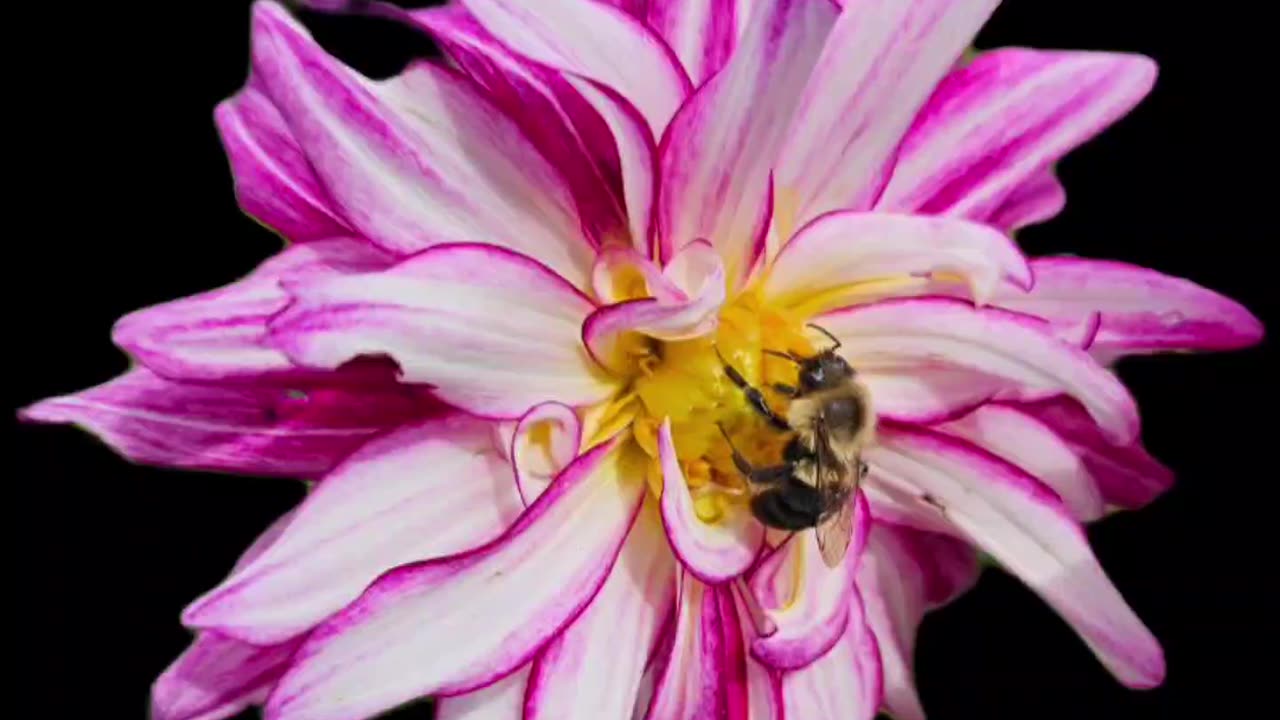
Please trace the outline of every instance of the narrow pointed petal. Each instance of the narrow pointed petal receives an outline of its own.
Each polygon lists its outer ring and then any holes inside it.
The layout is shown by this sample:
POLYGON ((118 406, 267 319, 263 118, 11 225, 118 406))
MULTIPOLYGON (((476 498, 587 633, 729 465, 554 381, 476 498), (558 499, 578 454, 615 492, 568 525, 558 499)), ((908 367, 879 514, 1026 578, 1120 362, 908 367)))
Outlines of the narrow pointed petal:
POLYGON ((918 494, 920 504, 941 515, 960 537, 967 538, 1034 590, 1068 622, 1104 664, 1123 684, 1139 688, 1153 687, 1163 681, 1165 666, 1160 645, 1109 581, 1089 547, 1088 538, 1061 500, 1051 491, 1022 470, 962 440, 921 428, 882 428, 877 445, 867 453, 876 481, 918 494))
POLYGON ((291 241, 300 242, 351 234, 351 228, 337 212, 334 204, 281 115, 254 80, 250 79, 245 88, 216 107, 214 119, 231 167, 237 200, 244 211, 291 241))
MULTIPOLYGON (((624 232, 627 226, 619 164, 619 151, 609 125, 592 106, 599 103, 582 96, 567 76, 517 54, 488 32, 465 8, 457 4, 406 11, 408 19, 438 40, 449 59, 486 90, 487 95, 515 122, 541 153, 560 171, 573 194, 589 236, 598 244, 618 232, 624 232)), ((645 135, 651 135, 641 117, 645 135)))
POLYGON ((264 2, 254 5, 253 69, 346 219, 372 241, 387 250, 405 255, 438 243, 480 241, 507 246, 531 255, 577 280, 589 270, 591 251, 566 184, 510 119, 480 93, 473 83, 453 72, 425 63, 415 64, 398 77, 384 82, 371 82, 329 57, 279 4, 264 2))
POLYGON ((705 585, 688 573, 680 573, 674 642, 663 672, 657 681, 646 720, 665 720, 669 718, 725 718, 729 720, 746 720, 747 704, 746 667, 736 607, 728 590, 705 585))
POLYGON ((1101 323, 1089 351, 1106 362, 1125 355, 1178 351, 1223 351, 1245 348, 1260 342, 1265 332, 1260 321, 1239 303, 1187 280, 1121 262, 1049 256, 1032 261, 1037 286, 1029 294, 1007 291, 995 300, 1004 307, 1046 318, 1059 330, 1071 328, 1093 313, 1101 313, 1101 323))
POLYGON ((357 238, 334 238, 289 246, 239 281, 214 290, 135 311, 120 319, 113 329, 113 341, 153 372, 173 379, 200 381, 300 379, 310 374, 295 367, 284 354, 266 342, 268 321, 289 304, 289 297, 280 283, 303 279, 381 270, 390 266, 393 258, 357 238))
POLYGON ((750 585, 774 631, 753 640, 750 647, 751 656, 773 669, 794 670, 808 665, 832 649, 843 633, 848 622, 853 571, 864 544, 870 520, 865 498, 859 494, 854 520, 855 536, 842 563, 833 568, 826 567, 813 532, 797 533, 762 561, 753 573, 750 585))
POLYGON ((1042 422, 1012 406, 990 403, 961 418, 935 427, 940 431, 962 438, 1021 468, 1053 490, 1077 519, 1083 523, 1102 517, 1104 502, 1100 491, 1085 465, 1068 443, 1042 422))
POLYGON ((637 700, 642 677, 674 600, 676 564, 657 525, 656 513, 649 509, 637 520, 606 582, 588 608, 558 637, 550 642, 536 658, 524 706, 524 720, 590 720, 628 717, 637 700))
POLYGON ((1108 439, 1086 411, 1076 403, 1066 398, 1051 398, 1041 401, 1017 404, 1018 408, 1043 422, 1068 443, 1083 463, 1097 484, 1105 503, 1128 509, 1138 509, 1147 505, 1170 488, 1175 480, 1172 471, 1147 453, 1140 443, 1115 444, 1108 439))
POLYGON ((678 460, 668 418, 663 423, 658 432, 659 453, 663 476, 661 511, 663 526, 672 549, 686 570, 705 583, 717 584, 739 576, 751 566, 761 549, 764 538, 764 528, 750 513, 743 511, 735 512, 715 524, 703 522, 696 513, 693 498, 678 460))
POLYGON ((1137 408, 1123 384, 1082 350, 1055 339, 1040 320, 1027 316, 992 308, 976 309, 964 302, 948 298, 923 298, 886 301, 838 310, 819 317, 816 322, 848 344, 850 362, 857 368, 891 367, 896 362, 918 363, 927 360, 980 372, 1037 390, 1054 390, 1078 398, 1111 438, 1126 442, 1138 434, 1137 408))
MULTIPOLYGON (((784 711, 783 706, 781 672, 760 662, 748 652, 745 657, 746 709, 746 720, 782 720, 784 711)), ((747 606, 742 592, 734 592, 735 609, 738 616, 743 647, 749 647, 759 633, 752 616, 752 611, 747 606)))
POLYGON ((514 426, 510 440, 505 444, 509 449, 507 457, 514 470, 517 489, 524 506, 531 505, 549 486, 556 476, 578 456, 584 439, 581 421, 571 407, 556 403, 544 403, 530 409, 514 426))
POLYGON ((1044 222, 1058 215, 1065 207, 1067 201, 1065 189, 1052 170, 1045 170, 1031 177, 1009 193, 997 208, 991 212, 986 222, 990 225, 1011 233, 1024 227, 1044 222))
POLYGON ((320 482, 304 501, 285 531, 272 547, 185 610, 183 620, 190 626, 209 628, 256 644, 276 643, 311 628, 356 598, 379 574, 406 563, 452 555, 493 540, 516 519, 523 507, 515 493, 511 471, 492 450, 488 424, 461 416, 409 426, 365 446, 320 482))
POLYGON ((782 686, 786 717, 801 718, 840 718, 846 720, 873 720, 881 704, 883 684, 877 638, 867 625, 861 598, 856 590, 850 594, 849 620, 841 637, 830 651, 806 666, 783 675, 782 686))
POLYGON ((678 58, 695 86, 700 85, 722 67, 729 59, 736 43, 739 24, 745 22, 746 8, 743 0, 655 0, 648 4, 647 22, 664 39, 678 58))
POLYGON ((380 385, 350 387, 303 384, 295 387, 258 385, 219 385, 173 382, 144 369, 134 369, 104 384, 74 394, 43 400, 21 411, 21 418, 34 422, 76 425, 98 437, 127 460, 143 464, 251 475, 308 478, 323 475, 353 451, 375 437, 403 423, 438 413, 439 404, 388 379, 380 385))
POLYGON ((838 13, 829 0, 764 0, 753 7, 748 26, 730 62, 683 105, 663 140, 662 175, 658 208, 661 257, 669 258, 676 249, 698 238, 709 238, 725 259, 729 278, 736 282, 750 270, 754 253, 764 248, 762 240, 769 219, 761 210, 772 203, 770 170, 783 141, 786 128, 801 91, 838 13))
POLYGON ((997 5, 999 0, 862 0, 846 5, 801 98, 778 168, 778 183, 795 207, 793 229, 824 213, 842 208, 865 210, 871 207, 888 177, 893 155, 916 114, 943 75, 952 67, 997 5))
POLYGON ((900 148, 893 175, 878 204, 878 208, 960 216, 986 222, 1015 190, 1131 110, 1150 91, 1156 76, 1156 64, 1143 56, 1094 52, 1043 51, 1011 48, 984 53, 943 80, 920 113, 900 148))
POLYGON ((474 691, 442 698, 437 701, 435 716, 436 720, 523 720, 524 698, 532 666, 526 666, 492 684, 474 691))
POLYGON ((680 293, 678 298, 651 297, 627 301, 599 308, 586 319, 582 329, 583 342, 596 360, 606 367, 617 364, 625 370, 628 359, 616 357, 616 343, 625 333, 634 332, 667 341, 688 339, 708 334, 716 328, 721 307, 725 303, 726 291, 724 268, 717 253, 708 243, 698 241, 681 250, 667 267, 667 276, 671 286, 680 293))
POLYGON ((546 0, 532 5, 509 0, 464 0, 464 4, 487 30, 515 51, 545 65, 593 80, 613 89, 633 104, 646 119, 654 135, 659 137, 689 90, 689 80, 665 43, 641 22, 616 8, 586 0, 546 0))
POLYGON ((973 586, 978 578, 980 567, 976 554, 969 546, 946 536, 883 523, 877 523, 871 528, 866 551, 857 572, 856 584, 864 600, 867 624, 875 637, 883 670, 884 708, 897 720, 926 720, 914 681, 914 652, 918 628, 927 610, 944 604, 973 586))
MULTIPOLYGON (((151 713, 152 720, 214 720, 232 716, 250 706, 261 703, 287 667, 302 638, 297 638, 277 645, 255 646, 211 632, 201 632, 188 648, 160 675, 152 686, 151 713)), ((257 538, 237 561, 233 573, 261 554, 278 539, 293 517, 291 512, 281 517, 257 538)))
POLYGON ((546 266, 509 250, 487 245, 446 245, 427 249, 383 273, 347 276, 293 284, 289 289, 296 302, 272 322, 273 341, 296 362, 307 367, 333 368, 362 355, 386 354, 398 363, 404 381, 433 384, 442 399, 482 416, 517 418, 531 406, 550 400, 574 406, 596 402, 608 395, 611 385, 599 375, 581 344, 580 327, 593 308, 591 301, 546 266))
POLYGON ((643 481, 622 476, 616 441, 595 447, 568 468, 502 538, 462 555, 403 566, 383 575, 361 597, 315 630, 268 701, 266 717, 329 720, 372 715, 424 695, 459 693, 487 685, 528 661, 534 653, 582 612, 603 585, 641 504, 643 481))
POLYGON ((1010 238, 995 229, 969 221, 883 213, 839 212, 827 214, 804 227, 780 252, 772 264, 764 284, 765 292, 778 303, 822 310, 833 309, 820 303, 821 295, 839 295, 840 290, 859 283, 938 273, 954 273, 966 278, 976 301, 985 302, 1005 280, 1025 288, 1031 287, 1032 275, 1028 262, 1010 238))
POLYGON ((288 667, 289 662, 300 643, 300 638, 267 647, 252 645, 214 633, 201 633, 193 643, 156 681, 152 690, 151 719, 156 720, 214 720, 231 717, 251 706, 263 702, 278 679, 288 667))

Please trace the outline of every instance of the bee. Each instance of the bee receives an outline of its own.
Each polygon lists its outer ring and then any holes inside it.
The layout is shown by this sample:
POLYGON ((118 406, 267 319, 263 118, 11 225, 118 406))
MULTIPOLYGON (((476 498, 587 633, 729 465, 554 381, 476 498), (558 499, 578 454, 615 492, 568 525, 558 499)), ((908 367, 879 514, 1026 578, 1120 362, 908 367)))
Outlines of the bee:
POLYGON ((873 437, 875 421, 869 394, 848 362, 836 353, 842 343, 824 329, 811 325, 835 344, 808 358, 766 349, 765 353, 794 362, 798 367, 797 387, 775 383, 774 390, 792 400, 783 416, 774 411, 760 390, 750 385, 733 366, 720 356, 727 377, 744 392, 750 406, 778 431, 791 434, 779 465, 755 467, 736 449, 723 427, 719 428, 730 446, 735 467, 748 479, 751 513, 766 526, 792 532, 813 528, 825 563, 832 568, 841 562, 850 543, 853 526, 853 499, 868 470, 861 453, 873 437))

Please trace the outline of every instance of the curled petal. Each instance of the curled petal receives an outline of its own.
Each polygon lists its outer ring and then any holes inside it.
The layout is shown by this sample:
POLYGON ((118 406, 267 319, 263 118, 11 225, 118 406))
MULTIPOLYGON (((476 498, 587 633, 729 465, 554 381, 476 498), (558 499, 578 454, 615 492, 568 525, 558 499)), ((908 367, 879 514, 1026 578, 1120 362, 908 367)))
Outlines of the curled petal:
POLYGON ((801 229, 776 257, 763 284, 766 293, 783 305, 802 305, 811 312, 832 309, 831 298, 839 299, 841 289, 857 291, 859 283, 941 273, 958 273, 968 281, 976 301, 985 302, 1006 279, 1023 288, 1030 288, 1033 276, 1027 262, 1012 240, 995 229, 968 221, 884 213, 834 212, 821 217, 801 229))
POLYGON ((593 304, 564 279, 532 259, 492 245, 442 245, 425 250, 385 272, 296 283, 288 288, 296 301, 272 325, 273 341, 295 361, 308 367, 333 368, 362 355, 386 354, 396 361, 405 381, 434 384, 440 398, 483 416, 515 418, 542 401, 555 401, 574 406, 593 403, 607 396, 612 386, 598 374, 582 347, 578 333, 593 304))
POLYGON ((1065 189, 1052 170, 1043 170, 1012 190, 996 209, 992 211, 986 221, 990 225, 1011 233, 1024 227, 1046 221, 1056 216, 1064 209, 1067 200, 1065 189))
POLYGON ((603 585, 641 504, 643 481, 623 476, 615 441, 597 446, 570 465, 502 538, 457 556, 402 566, 383 575, 359 598, 314 631, 267 702, 268 718, 298 716, 327 720, 372 715, 423 695, 465 692, 494 682, 529 660, 535 652, 582 612, 603 585))
POLYGON ((751 590, 760 601, 764 613, 775 632, 756 638, 751 644, 751 655, 768 666, 779 669, 792 670, 805 666, 829 651, 843 634, 848 620, 850 604, 849 597, 854 568, 861 553, 870 521, 865 499, 859 493, 854 520, 855 537, 843 562, 833 568, 826 567, 813 532, 794 534, 784 546, 774 551, 759 564, 751 579, 751 590))
POLYGON ((440 405, 422 394, 385 379, 381 383, 352 386, 301 383, 295 386, 249 385, 221 385, 173 382, 139 367, 99 386, 74 394, 42 400, 20 411, 25 421, 76 425, 91 432, 130 461, 152 465, 262 476, 308 478, 323 475, 366 442, 400 424, 440 413, 440 405))
POLYGON ((417 63, 393 80, 373 83, 327 55, 281 5, 264 1, 253 8, 253 69, 268 97, 278 109, 345 218, 366 237, 388 251, 404 255, 438 243, 481 241, 504 245, 532 255, 579 282, 589 270, 591 248, 584 238, 571 193, 562 179, 514 123, 467 79, 428 63, 417 63))
POLYGON ((508 527, 521 510, 509 468, 492 452, 486 423, 462 417, 452 417, 409 426, 365 446, 325 478, 304 500, 280 538, 267 550, 186 609, 183 618, 188 625, 212 629, 257 644, 277 643, 311 628, 353 600, 381 573, 405 563, 454 554, 492 540, 508 527))
POLYGON ((508 457, 514 469, 517 488, 526 507, 534 502, 549 485, 557 474, 570 464, 579 453, 583 443, 582 423, 572 408, 558 403, 544 403, 530 409, 516 424, 507 446, 511 448, 508 457))
POLYGON ((219 104, 214 113, 214 119, 232 170, 236 196, 243 210, 292 241, 299 242, 351 234, 351 229, 336 211, 336 207, 280 113, 252 78, 240 92, 219 104))
POLYGON ((1108 53, 1048 51, 1007 48, 984 53, 943 80, 918 115, 901 146, 892 176, 876 208, 962 216, 985 222, 1018 189, 1065 154, 1131 110, 1150 91, 1156 76, 1156 64, 1143 56, 1108 53))
POLYGON ((1033 402, 1016 404, 1017 408, 1044 423, 1068 443, 1081 460, 1096 483, 1106 503, 1128 509, 1137 509, 1146 505, 1171 487, 1174 479, 1172 471, 1147 453, 1139 442, 1116 444, 1110 441, 1084 409, 1070 399, 1058 397, 1033 402))
POLYGON ((1038 319, 993 308, 975 309, 963 301, 947 298, 922 298, 883 301, 839 310, 823 315, 816 321, 847 343, 850 363, 856 368, 891 368, 897 363, 917 364, 925 361, 965 368, 1037 390, 1063 392, 1078 399, 1110 437, 1126 442, 1138 435, 1138 415, 1133 399, 1119 380, 1080 349, 1055 339, 1038 319))
POLYGON ((524 698, 532 666, 528 665, 487 686, 473 691, 441 698, 437 702, 435 716, 436 720, 523 720, 523 710, 524 698))
POLYGON ((725 260, 728 277, 736 283, 752 269, 753 255, 762 250, 769 217, 761 211, 772 204, 770 171, 800 93, 838 13, 829 0, 765 0, 755 4, 739 47, 726 66, 693 94, 673 120, 662 146, 662 176, 658 208, 661 258, 670 258, 676 249, 698 238, 709 238, 725 260))
POLYGON ((846 5, 801 97, 778 170, 780 186, 794 195, 794 228, 826 212, 844 208, 863 210, 870 208, 887 179, 894 152, 916 113, 937 83, 960 56, 997 5, 999 0, 860 0, 846 5))
POLYGON ((673 608, 676 564, 657 525, 655 513, 642 511, 607 580, 589 607, 558 637, 551 641, 537 657, 524 702, 524 720, 595 720, 599 718, 626 718, 636 704, 644 671, 655 648, 662 625, 673 608))
POLYGON ((1091 353, 1105 362, 1125 355, 1184 350, 1234 350, 1260 343, 1264 332, 1261 322, 1239 303, 1189 281, 1121 262, 1049 256, 1032 261, 1037 283, 1031 293, 1003 292, 995 301, 1002 306, 1048 319, 1058 332, 1067 332, 1097 313, 1101 323, 1089 348, 1091 353))
POLYGON ((683 299, 641 298, 603 307, 595 311, 585 321, 582 332, 584 343, 595 359, 603 365, 610 366, 616 363, 625 363, 626 359, 616 359, 616 343, 624 333, 635 332, 651 337, 669 341, 698 337, 712 332, 717 325, 719 311, 726 298, 726 286, 723 266, 713 248, 705 242, 697 242, 681 250, 667 268, 666 275, 673 287, 679 291, 683 299))
POLYGON ((268 320, 286 307, 290 299, 280 283, 387 269, 394 258, 357 238, 332 238, 290 246, 258 267, 244 279, 215 290, 138 310, 120 319, 113 329, 113 341, 153 372, 178 380, 208 381, 277 379, 286 382, 316 375, 295 367, 286 356, 267 341, 268 320))
POLYGON ((849 720, 872 720, 876 715, 882 700, 883 684, 877 638, 867 624, 860 596, 856 590, 850 594, 849 619, 843 634, 831 650, 805 667, 783 674, 782 691, 786 717, 803 718, 843 718, 849 720))
POLYGON ((1102 516, 1104 508, 1102 495, 1084 463, 1067 442, 1044 423, 1014 407, 998 404, 988 404, 961 418, 936 427, 940 431, 963 438, 1023 469, 1053 490, 1077 519, 1083 522, 1095 520, 1102 516))
POLYGON ((687 302, 688 295, 663 274, 663 268, 635 249, 626 247, 607 247, 601 249, 592 270, 592 287, 596 298, 607 303, 615 303, 646 296, 650 296, 669 304, 687 302))
POLYGON ((664 529, 673 550, 686 570, 705 583, 716 584, 739 576, 749 568, 759 553, 764 539, 764 527, 749 513, 744 511, 732 512, 718 524, 705 523, 696 513, 693 498, 678 460, 670 426, 670 420, 666 418, 659 430, 658 444, 663 476, 661 511, 664 529))
POLYGON ((611 88, 632 103, 646 119, 654 135, 659 137, 689 90, 689 81, 679 63, 662 40, 640 22, 623 12, 600 3, 581 0, 547 0, 534 4, 519 3, 512 0, 464 0, 464 4, 487 30, 515 51, 543 64, 593 80, 611 88))
POLYGON ((934 512, 958 536, 968 539, 1014 574, 1053 607, 1075 630, 1109 670, 1124 684, 1140 688, 1153 687, 1163 681, 1165 666, 1161 647, 1103 573, 1079 524, 1053 492, 1020 469, 964 441, 922 428, 883 428, 876 446, 867 451, 874 481, 913 494, 924 512, 934 512))

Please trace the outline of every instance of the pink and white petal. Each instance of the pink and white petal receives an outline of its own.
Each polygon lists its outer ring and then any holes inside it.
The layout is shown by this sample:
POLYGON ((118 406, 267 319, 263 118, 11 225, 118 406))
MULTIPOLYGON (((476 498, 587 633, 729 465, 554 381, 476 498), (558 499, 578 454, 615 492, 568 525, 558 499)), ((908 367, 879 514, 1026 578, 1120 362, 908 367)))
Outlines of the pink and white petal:
MULTIPOLYGON (((746 720, 783 720, 783 712, 781 672, 761 663, 747 652, 745 659, 746 705, 746 720)), ((740 640, 744 647, 749 647, 759 633, 743 591, 734 593, 735 611, 739 618, 740 632, 740 640)))
POLYGON ((782 305, 797 305, 818 296, 861 282, 943 273, 959 273, 968 281, 975 301, 986 302, 1005 280, 1027 289, 1032 285, 1032 273, 1027 261, 1012 240, 994 228, 963 220, 906 215, 846 211, 826 214, 803 227, 773 260, 763 286, 768 296, 782 305))
POLYGON ((511 524, 524 508, 514 490, 511 469, 493 452, 487 422, 456 416, 408 426, 365 446, 321 481, 304 501, 280 538, 265 552, 187 608, 182 618, 189 626, 210 629, 256 644, 275 643, 306 631, 357 598, 369 584, 387 570, 411 562, 453 555, 495 539, 511 524))
POLYGON ((329 720, 372 715, 424 695, 460 693, 488 685, 522 665, 587 607, 606 579, 641 505, 644 481, 624 476, 616 440, 595 447, 568 467, 503 537, 460 555, 402 566, 383 575, 360 597, 314 631, 267 702, 266 716, 273 719, 296 717, 329 720))
POLYGON ((511 436, 502 445, 510 450, 506 457, 513 467, 516 485, 521 500, 526 507, 534 502, 549 486, 556 476, 578 456, 583 440, 582 423, 572 408, 558 403, 543 403, 532 408, 512 426, 511 436), (546 433, 545 438, 537 439, 530 437, 534 433, 546 433))
POLYGON ((746 661, 735 603, 729 589, 705 585, 687 572, 679 574, 675 633, 670 655, 657 681, 646 718, 650 720, 665 720, 669 718, 726 718, 730 720, 746 720, 748 705, 748 693, 746 683, 746 661))
POLYGON ((139 367, 101 385, 74 394, 46 399, 21 410, 20 417, 27 421, 56 424, 74 424, 98 437, 124 458, 142 464, 260 476, 307 478, 321 476, 366 442, 400 424, 439 413, 441 405, 420 392, 389 382, 359 387, 300 384, 296 386, 245 385, 221 385, 173 382, 139 367))
POLYGON ((876 523, 871 530, 866 551, 856 577, 856 584, 864 601, 867 623, 877 642, 883 675, 885 709, 900 720, 924 720, 925 716, 914 683, 914 651, 918 627, 927 610, 948 602, 974 585, 981 571, 976 554, 968 545, 946 536, 885 523, 876 523))
POLYGON ((958 59, 998 4, 996 0, 861 0, 846 6, 805 88, 780 157, 777 182, 795 206, 793 229, 826 212, 839 209, 868 210, 889 178, 894 154, 918 109, 925 103, 937 83, 958 59))
POLYGON ((856 589, 849 596, 850 603, 849 620, 841 637, 831 650, 805 667, 782 674, 782 690, 786 716, 797 718, 840 718, 850 720, 873 720, 881 704, 883 689, 880 658, 875 635, 867 625, 862 601, 856 589))
POLYGON ((1021 580, 1053 607, 1074 629, 1118 680, 1131 687, 1149 688, 1163 681, 1165 666, 1160 645, 1103 573, 1080 525, 1054 493, 1020 469, 967 442, 923 428, 883 428, 876 446, 868 450, 868 462, 875 465, 878 480, 918 494, 920 504, 933 509, 952 527, 955 534, 971 541, 1021 580))
POLYGON ((286 382, 316 375, 296 368, 282 352, 266 343, 267 322, 290 302, 281 282, 385 269, 394 262, 389 255, 356 238, 332 238, 288 246, 242 279, 218 289, 135 311, 118 320, 113 329, 113 341, 153 372, 177 380, 215 381, 244 380, 259 382, 272 378, 286 382))
POLYGON ((338 214, 335 206, 279 112, 252 78, 242 90, 218 105, 214 113, 214 119, 231 167, 237 200, 244 211, 291 241, 299 242, 351 234, 350 226, 338 214))
MULTIPOLYGON (((264 701, 270 689, 283 673, 302 638, 296 638, 277 645, 255 646, 211 632, 198 633, 194 641, 152 684, 151 717, 157 720, 215 720, 232 716, 246 708, 264 701)), ((261 554, 276 541, 294 517, 292 511, 279 518, 250 545, 236 562, 233 573, 261 554)))
POLYGON ((527 665, 488 686, 469 692, 437 699, 435 720, 523 720, 524 698, 532 666, 527 665))
POLYGON ((648 4, 647 20, 649 24, 667 43, 678 58, 695 86, 701 85, 727 62, 736 44, 738 27, 746 20, 737 16, 746 10, 742 0, 654 0, 648 4))
POLYGON ((593 267, 592 276, 592 288, 596 298, 602 303, 611 304, 633 299, 638 295, 652 297, 667 303, 679 303, 688 301, 688 295, 664 275, 662 267, 635 248, 614 246, 602 248, 593 267), (642 281, 643 288, 635 287, 642 281))
POLYGON ((984 53, 963 68, 954 71, 939 84, 902 143, 892 177, 877 205, 878 209, 911 211, 958 216, 984 221, 1000 208, 1009 196, 1067 153, 1130 111, 1151 89, 1157 73, 1155 62, 1142 56, 1099 52, 1049 51, 1007 48, 984 53))
POLYGON ((1258 344, 1265 333, 1261 322, 1239 303, 1190 281, 1122 262, 1049 256, 1031 261, 1038 282, 1030 293, 1004 292, 995 300, 999 305, 1048 319, 1055 328, 1063 332, 1094 313, 1101 313, 1101 324, 1089 351, 1105 363, 1123 355, 1192 350, 1203 351, 1234 350, 1258 344))
POLYGON ((154 720, 218 720, 231 717, 251 706, 263 702, 279 677, 285 672, 294 653, 301 642, 300 638, 273 645, 257 646, 211 632, 199 633, 195 641, 153 683, 150 716, 154 720))
POLYGON ((705 335, 714 331, 718 323, 719 312, 726 299, 726 287, 724 269, 716 252, 708 243, 698 241, 680 251, 664 273, 671 287, 679 292, 681 299, 642 298, 601 307, 587 318, 582 329, 583 343, 596 361, 607 367, 617 365, 625 369, 627 360, 616 357, 617 343, 625 333, 636 332, 666 341, 684 340, 705 335))
POLYGON ((659 526, 656 514, 650 507, 635 524, 606 582, 588 608, 558 637, 548 643, 536 659, 524 705, 524 720, 594 720, 598 718, 628 718, 638 699, 641 681, 664 624, 674 606, 676 565, 659 526))
POLYGON ((774 669, 793 670, 806 666, 829 651, 843 634, 848 621, 853 573, 863 548, 871 519, 865 498, 859 494, 854 513, 854 537, 843 562, 832 569, 825 564, 813 532, 794 534, 783 546, 764 558, 756 568, 750 582, 751 590, 760 603, 765 617, 773 631, 753 640, 750 647, 752 657, 774 669))
POLYGON ((463 244, 438 246, 425 250, 384 272, 295 283, 288 288, 295 302, 272 322, 273 342, 301 366, 331 369, 362 355, 387 355, 396 361, 404 381, 433 384, 440 398, 483 417, 517 418, 534 405, 550 400, 574 406, 590 404, 605 398, 613 386, 594 366, 581 344, 580 329, 594 305, 565 279, 533 259, 496 246, 463 244))
POLYGON ((1044 423, 1012 406, 1000 404, 988 404, 961 418, 936 427, 940 431, 962 438, 1021 468, 1054 491, 1074 517, 1083 523, 1101 518, 1104 511, 1104 503, 1101 493, 1082 460, 1066 442, 1044 423))
POLYGON ((1070 399, 1058 397, 1015 406, 1043 422, 1068 443, 1079 457, 1098 486, 1103 498, 1107 504, 1129 509, 1138 509, 1147 505, 1170 488, 1175 480, 1172 471, 1147 453, 1139 442, 1118 445, 1111 442, 1084 409, 1070 399))
POLYGON ((694 500, 677 457, 669 419, 665 419, 658 432, 658 448, 663 477, 663 486, 660 505, 663 527, 672 549, 686 570, 704 583, 719 584, 740 576, 752 565, 759 554, 764 540, 764 527, 747 511, 731 513, 717 524, 705 523, 695 512, 694 500))
POLYGON ((265 91, 285 119, 343 216, 374 243, 394 253, 407 254, 438 243, 477 241, 499 244, 533 255, 576 281, 584 281, 592 258, 570 193, 561 177, 521 132, 520 128, 463 76, 428 63, 417 63, 396 78, 378 83, 363 78, 325 53, 281 5, 265 2, 254 5, 253 67, 265 91))
POLYGON ((995 397, 1006 384, 1000 379, 972 370, 930 362, 896 364, 893 368, 858 367, 860 381, 869 389, 877 416, 904 423, 933 424, 950 420, 964 415, 995 397))
POLYGON ((1052 169, 1046 169, 1032 176, 1010 192, 997 208, 986 219, 986 223, 1007 232, 1014 232, 1024 227, 1044 222, 1058 215, 1065 207, 1067 201, 1065 189, 1052 169))
POLYGON ((976 371, 1036 390, 1054 390, 1078 398, 1109 436, 1125 443, 1138 435, 1138 417, 1135 403, 1122 383, 1084 351, 1053 338, 1039 319, 995 308, 975 308, 962 300, 933 297, 889 300, 837 310, 821 316, 815 321, 846 343, 850 362, 856 367, 876 369, 900 363, 936 362, 976 371))
POLYGON ((626 230, 627 226, 619 164, 619 152, 608 124, 591 106, 597 103, 582 96, 565 75, 516 54, 486 30, 465 8, 457 4, 403 11, 411 23, 432 35, 457 66, 483 87, 489 97, 520 126, 531 142, 561 172, 572 191, 589 236, 599 243, 626 230))
POLYGON ((730 61, 682 106, 663 139, 658 214, 661 258, 669 258, 675 250, 698 238, 710 239, 725 260, 729 278, 736 282, 751 270, 752 256, 765 236, 769 219, 760 211, 772 202, 770 172, 800 93, 839 11, 827 0, 763 0, 754 6, 745 32, 730 61))
POLYGON ((510 0, 462 0, 465 6, 487 30, 516 52, 545 65, 598 82, 613 89, 635 106, 645 118, 655 137, 660 135, 690 89, 689 79, 663 40, 635 18, 613 7, 587 0, 546 0, 532 5, 510 0))

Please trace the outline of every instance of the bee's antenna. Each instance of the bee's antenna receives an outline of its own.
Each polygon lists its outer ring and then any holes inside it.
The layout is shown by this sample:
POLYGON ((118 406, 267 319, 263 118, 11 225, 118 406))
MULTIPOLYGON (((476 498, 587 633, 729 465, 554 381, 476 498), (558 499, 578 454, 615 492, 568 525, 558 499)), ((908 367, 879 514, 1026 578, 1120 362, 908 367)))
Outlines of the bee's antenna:
POLYGON ((842 346, 842 342, 831 333, 825 329, 813 323, 808 323, 807 326, 816 330, 824 335, 834 343, 833 347, 828 349, 832 351, 837 350, 842 346))

